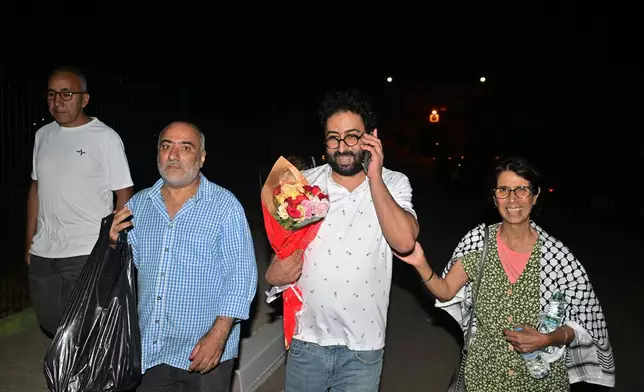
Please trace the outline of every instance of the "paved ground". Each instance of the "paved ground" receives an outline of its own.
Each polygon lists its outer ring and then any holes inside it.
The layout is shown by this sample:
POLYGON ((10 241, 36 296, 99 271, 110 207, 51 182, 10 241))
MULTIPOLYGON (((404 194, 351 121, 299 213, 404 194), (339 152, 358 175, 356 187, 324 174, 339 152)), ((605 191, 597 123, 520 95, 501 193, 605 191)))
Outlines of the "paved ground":
MULTIPOLYGON (((638 331, 644 320, 644 313, 636 300, 641 297, 639 278, 643 271, 640 254, 630 254, 626 246, 642 242, 641 233, 623 230, 615 225, 598 226, 586 215, 577 215, 573 207, 569 209, 550 210, 538 218, 539 223, 569 246, 586 267, 604 308, 617 361, 617 391, 644 391, 644 383, 639 375, 644 363, 638 349, 644 346, 644 340, 638 331)), ((432 307, 433 300, 422 291, 414 273, 397 261, 394 273, 394 286, 392 290, 386 351, 381 392, 443 391, 457 363, 459 343, 449 332, 451 319, 432 307)), ((454 193, 431 192, 418 188, 415 199, 422 226, 422 240, 436 267, 440 267, 450 255, 459 238, 480 219, 481 211, 480 207, 454 193)), ((27 392, 46 391, 42 373, 42 358, 49 342, 38 330, 28 330, 0 340, 0 391, 16 391, 27 392)), ((279 392, 283 390, 283 369, 281 369, 258 391, 263 392, 279 392)), ((579 391, 594 389, 575 389, 579 391)))
POLYGON ((43 360, 45 352, 49 345, 50 340, 37 329, 34 328, 3 338, 0 344, 0 365, 0 392, 47 392, 45 380, 43 374, 43 360))

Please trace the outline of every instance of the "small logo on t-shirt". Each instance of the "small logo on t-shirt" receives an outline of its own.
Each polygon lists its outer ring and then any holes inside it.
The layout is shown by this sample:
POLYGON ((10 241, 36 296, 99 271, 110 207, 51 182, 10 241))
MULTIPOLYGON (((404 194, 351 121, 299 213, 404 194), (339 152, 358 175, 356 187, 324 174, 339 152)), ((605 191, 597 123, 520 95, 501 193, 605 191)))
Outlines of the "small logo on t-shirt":
POLYGON ((83 155, 87 153, 81 149, 75 151, 78 153, 82 156, 83 155))

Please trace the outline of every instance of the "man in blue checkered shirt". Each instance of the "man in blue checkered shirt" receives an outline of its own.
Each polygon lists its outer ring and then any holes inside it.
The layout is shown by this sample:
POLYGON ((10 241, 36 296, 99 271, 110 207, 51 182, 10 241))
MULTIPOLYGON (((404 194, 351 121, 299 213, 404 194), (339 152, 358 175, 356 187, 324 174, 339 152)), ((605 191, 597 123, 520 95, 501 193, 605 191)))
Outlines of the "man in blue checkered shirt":
POLYGON ((230 391, 234 360, 237 356, 240 337, 240 321, 248 319, 250 305, 256 292, 257 270, 252 238, 243 207, 231 192, 209 181, 200 171, 205 159, 205 137, 192 123, 176 122, 166 127, 159 136, 157 161, 161 178, 151 187, 137 193, 115 216, 109 237, 114 243, 119 232, 129 228, 128 241, 132 246, 134 262, 138 270, 139 300, 139 322, 141 334, 143 380, 137 391, 230 391))

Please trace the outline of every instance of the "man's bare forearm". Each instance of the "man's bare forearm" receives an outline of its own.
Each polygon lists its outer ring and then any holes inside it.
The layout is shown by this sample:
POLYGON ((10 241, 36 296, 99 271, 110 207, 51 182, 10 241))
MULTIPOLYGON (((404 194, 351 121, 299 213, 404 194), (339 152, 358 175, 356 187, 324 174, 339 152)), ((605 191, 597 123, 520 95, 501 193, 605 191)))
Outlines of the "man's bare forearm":
POLYGON ((234 318, 223 316, 218 316, 215 321, 210 331, 211 336, 214 338, 216 337, 218 340, 223 342, 227 340, 235 320, 234 318))
POLYGON ((132 197, 133 193, 133 187, 127 187, 129 188, 120 189, 115 191, 116 197, 116 201, 115 206, 117 211, 124 207, 131 197, 132 197))
POLYGON ((408 212, 399 206, 392 196, 381 178, 379 178, 370 183, 373 202, 384 237, 392 248, 397 252, 401 254, 411 252, 414 248, 419 229, 416 219, 408 212))
POLYGON ((27 200, 27 214, 26 225, 25 252, 29 251, 33 242, 33 238, 36 232, 37 228, 38 204, 38 184, 36 180, 32 180, 28 191, 27 200))

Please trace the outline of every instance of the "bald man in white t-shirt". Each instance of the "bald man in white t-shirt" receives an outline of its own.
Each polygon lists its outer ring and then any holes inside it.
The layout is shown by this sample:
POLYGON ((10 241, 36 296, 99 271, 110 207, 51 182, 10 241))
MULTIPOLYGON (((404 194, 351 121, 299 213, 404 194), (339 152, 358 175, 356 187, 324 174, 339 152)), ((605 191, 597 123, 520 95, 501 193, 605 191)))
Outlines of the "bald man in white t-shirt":
POLYGON ((29 279, 31 296, 39 323, 48 334, 55 334, 65 306, 81 271, 98 238, 101 219, 124 205, 132 195, 133 184, 122 141, 116 132, 98 119, 85 115, 84 110, 89 101, 86 78, 77 70, 72 68, 60 68, 53 71, 49 77, 46 95, 49 111, 55 121, 40 128, 36 133, 33 154, 33 166, 27 206, 26 261, 29 267, 29 279))
POLYGON ((274 286, 282 286, 296 281, 303 294, 304 310, 297 320, 298 325, 289 349, 286 368, 286 391, 293 392, 336 390, 374 392, 379 388, 384 346, 392 267, 392 249, 403 254, 413 251, 419 228, 412 204, 412 189, 408 179, 404 174, 384 168, 382 144, 378 137, 373 113, 368 102, 355 92, 339 92, 328 95, 320 110, 321 122, 325 132, 326 164, 303 172, 309 182, 318 186, 329 195, 330 209, 316 237, 305 251, 302 264, 301 252, 283 260, 273 260, 266 274, 267 281, 274 286), (364 170, 362 163, 367 152, 372 155, 364 170))

